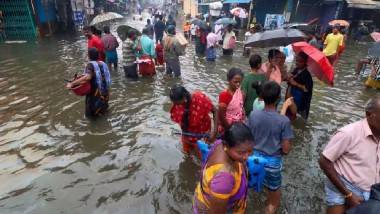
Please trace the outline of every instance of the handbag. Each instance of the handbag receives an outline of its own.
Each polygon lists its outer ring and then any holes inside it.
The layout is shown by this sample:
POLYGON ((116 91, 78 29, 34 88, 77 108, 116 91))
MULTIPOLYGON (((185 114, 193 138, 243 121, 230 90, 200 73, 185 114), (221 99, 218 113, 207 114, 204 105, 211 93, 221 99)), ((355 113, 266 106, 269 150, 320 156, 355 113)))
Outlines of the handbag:
POLYGON ((236 47, 236 40, 234 36, 230 38, 228 44, 229 49, 235 49, 236 47))

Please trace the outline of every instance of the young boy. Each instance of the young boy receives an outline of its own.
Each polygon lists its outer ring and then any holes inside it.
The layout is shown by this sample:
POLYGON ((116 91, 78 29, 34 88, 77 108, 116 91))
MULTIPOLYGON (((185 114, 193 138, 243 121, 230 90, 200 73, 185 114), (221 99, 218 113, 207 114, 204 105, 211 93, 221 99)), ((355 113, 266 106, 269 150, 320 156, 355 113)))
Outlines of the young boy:
POLYGON ((191 26, 190 22, 187 21, 184 25, 183 27, 183 31, 186 38, 186 39, 190 40, 190 32, 191 26))
POLYGON ((266 203, 266 213, 275 214, 280 204, 281 192, 281 185, 282 179, 281 175, 282 167, 282 156, 288 154, 291 146, 290 141, 293 137, 293 133, 290 121, 287 117, 278 113, 276 107, 277 102, 280 98, 281 92, 281 88, 275 81, 267 81, 262 86, 261 96, 265 104, 264 110, 255 110, 250 114, 248 122, 250 128, 253 135, 253 140, 255 144, 254 151, 255 155, 265 158, 268 162, 265 166, 266 174, 264 180, 264 186, 269 190, 266 203))

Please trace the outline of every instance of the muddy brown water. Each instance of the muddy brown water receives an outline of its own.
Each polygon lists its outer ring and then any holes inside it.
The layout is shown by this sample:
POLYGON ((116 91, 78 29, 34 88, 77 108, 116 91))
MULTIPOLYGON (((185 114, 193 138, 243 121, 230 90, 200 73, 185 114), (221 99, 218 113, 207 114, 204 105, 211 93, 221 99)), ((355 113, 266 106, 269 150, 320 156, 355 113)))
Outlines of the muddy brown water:
MULTIPOLYGON (((153 78, 143 78, 136 82, 128 81, 121 71, 112 71, 112 91, 109 114, 95 121, 89 121, 84 116, 84 99, 73 95, 64 88, 64 80, 83 69, 86 56, 86 40, 80 35, 67 35, 46 39, 32 44, 0 44, 0 213, 191 213, 191 202, 200 166, 198 161, 182 153, 179 137, 173 134, 180 128, 171 122, 169 115, 170 102, 167 96, 169 87, 176 83, 182 83, 190 90, 200 89, 209 95, 215 104, 219 92, 226 87, 226 71, 234 65, 248 71, 248 59, 242 56, 241 45, 232 58, 218 57, 216 63, 206 62, 204 58, 194 57, 194 46, 190 45, 181 60, 183 74, 181 80, 164 78, 163 73, 159 73, 153 78)), ((323 184, 324 177, 317 162, 320 151, 337 128, 364 117, 363 105, 368 99, 378 92, 374 90, 365 89, 362 83, 355 78, 354 70, 357 60, 365 55, 368 44, 349 44, 347 50, 337 66, 335 86, 330 88, 316 81, 312 100, 310 117, 308 123, 298 120, 293 124, 296 137, 293 142, 294 147, 289 156, 285 157, 281 213, 321 213, 325 210, 323 184)), ((248 213, 262 213, 264 194, 250 193, 248 213)), ((256 50, 264 57, 266 50, 256 50)), ((122 48, 118 49, 120 58, 122 48)))

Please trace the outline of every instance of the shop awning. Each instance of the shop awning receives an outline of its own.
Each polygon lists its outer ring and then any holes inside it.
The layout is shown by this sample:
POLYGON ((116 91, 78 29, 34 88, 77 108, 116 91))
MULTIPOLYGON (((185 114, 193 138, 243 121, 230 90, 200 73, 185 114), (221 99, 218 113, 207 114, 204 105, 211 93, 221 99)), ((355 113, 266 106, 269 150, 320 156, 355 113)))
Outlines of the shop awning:
POLYGON ((252 1, 250 0, 226 0, 222 2, 224 3, 222 4, 228 4, 226 3, 230 4, 234 4, 245 3, 249 3, 252 1))
POLYGON ((375 1, 369 0, 346 0, 347 3, 349 8, 367 9, 376 9, 377 7, 377 5, 375 1))

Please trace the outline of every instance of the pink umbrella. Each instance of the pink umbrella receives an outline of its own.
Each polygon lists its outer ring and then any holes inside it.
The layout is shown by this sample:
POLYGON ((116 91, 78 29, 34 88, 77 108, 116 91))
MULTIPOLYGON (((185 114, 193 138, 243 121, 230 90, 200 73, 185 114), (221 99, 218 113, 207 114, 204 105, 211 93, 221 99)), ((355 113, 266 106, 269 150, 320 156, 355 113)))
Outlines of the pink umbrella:
POLYGON ((369 35, 374 39, 375 42, 380 42, 380 32, 374 32, 369 35))
POLYGON ((243 8, 239 7, 238 7, 231 9, 230 12, 232 14, 235 16, 239 16, 241 12, 244 12, 243 8))
POLYGON ((292 44, 292 45, 294 52, 298 54, 298 53, 303 52, 309 57, 307 62, 308 70, 316 76, 319 80, 323 81, 331 86, 333 86, 334 80, 334 69, 327 58, 326 57, 321 51, 306 42, 297 42, 292 44))
POLYGON ((348 21, 344 20, 333 20, 328 23, 330 26, 338 25, 346 27, 350 26, 350 23, 348 21))

